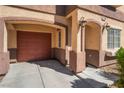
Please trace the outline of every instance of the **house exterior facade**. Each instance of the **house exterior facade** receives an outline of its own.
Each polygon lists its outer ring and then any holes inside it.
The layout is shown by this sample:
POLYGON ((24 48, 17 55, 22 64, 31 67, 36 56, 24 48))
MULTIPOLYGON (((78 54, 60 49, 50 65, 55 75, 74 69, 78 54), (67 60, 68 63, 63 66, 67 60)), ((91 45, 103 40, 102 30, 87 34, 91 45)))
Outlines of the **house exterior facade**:
POLYGON ((19 62, 40 60, 57 59, 61 63, 65 65, 69 66, 70 70, 76 73, 82 72, 86 68, 86 64, 90 64, 96 67, 100 67, 116 63, 115 57, 115 53, 120 46, 124 47, 124 38, 123 40, 124 32, 124 13, 116 9, 122 6, 109 6, 87 5, 69 5, 71 6, 61 5, 18 5, 11 6, 5 5, 1 5, 0 8, 0 74, 4 74, 8 72, 10 62, 19 62))

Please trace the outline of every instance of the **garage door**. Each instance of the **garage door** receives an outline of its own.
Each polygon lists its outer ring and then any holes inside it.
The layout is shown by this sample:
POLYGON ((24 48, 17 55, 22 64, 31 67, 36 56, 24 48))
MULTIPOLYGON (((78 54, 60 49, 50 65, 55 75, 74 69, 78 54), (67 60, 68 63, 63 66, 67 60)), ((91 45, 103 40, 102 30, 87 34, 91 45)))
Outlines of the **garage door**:
POLYGON ((32 32, 18 31, 17 34, 17 60, 20 61, 28 61, 41 60, 45 60, 50 58, 51 56, 51 34, 49 33, 36 33, 32 32))

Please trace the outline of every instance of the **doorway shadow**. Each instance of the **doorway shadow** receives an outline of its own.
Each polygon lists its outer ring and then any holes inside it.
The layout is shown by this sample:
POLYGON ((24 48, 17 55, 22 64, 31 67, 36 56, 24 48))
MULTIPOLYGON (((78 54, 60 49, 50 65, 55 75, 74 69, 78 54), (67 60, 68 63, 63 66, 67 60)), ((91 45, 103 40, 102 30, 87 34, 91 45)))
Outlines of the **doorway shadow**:
POLYGON ((107 84, 94 80, 89 78, 83 79, 84 78, 80 78, 77 80, 73 80, 75 81, 71 82, 72 86, 70 87, 75 88, 108 88, 107 85, 107 84))
POLYGON ((74 75, 70 70, 56 60, 46 60, 42 61, 38 61, 28 62, 34 64, 35 64, 41 67, 54 70, 61 73, 72 76, 74 75))
POLYGON ((99 75, 103 77, 108 79, 109 80, 116 82, 119 78, 119 74, 117 74, 109 72, 102 71, 98 73, 99 75))

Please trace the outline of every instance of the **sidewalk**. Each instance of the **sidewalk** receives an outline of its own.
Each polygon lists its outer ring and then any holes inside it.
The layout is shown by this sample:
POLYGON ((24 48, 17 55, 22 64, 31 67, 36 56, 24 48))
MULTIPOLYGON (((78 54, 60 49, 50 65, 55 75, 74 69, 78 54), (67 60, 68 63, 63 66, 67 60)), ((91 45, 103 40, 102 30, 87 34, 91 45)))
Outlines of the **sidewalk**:
POLYGON ((92 87, 97 88, 101 88, 108 87, 114 83, 118 78, 119 77, 113 74, 104 72, 99 69, 97 69, 92 67, 88 67, 85 69, 86 70, 81 73, 77 74, 78 77, 82 79, 86 80, 86 82, 88 82, 92 87))

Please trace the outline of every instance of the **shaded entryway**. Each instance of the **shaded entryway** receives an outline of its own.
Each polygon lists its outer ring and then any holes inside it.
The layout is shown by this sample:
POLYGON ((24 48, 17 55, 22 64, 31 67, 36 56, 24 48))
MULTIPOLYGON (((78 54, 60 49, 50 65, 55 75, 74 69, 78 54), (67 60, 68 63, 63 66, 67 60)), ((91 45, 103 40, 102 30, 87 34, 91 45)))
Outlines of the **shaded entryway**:
POLYGON ((93 65, 97 67, 99 66, 99 52, 101 48, 101 27, 99 23, 98 25, 98 23, 93 21, 89 21, 89 23, 88 21, 85 27, 85 45, 86 59, 86 63, 89 64, 93 65))
POLYGON ((58 59, 61 63, 66 64, 65 59, 65 39, 66 41, 65 32, 65 28, 61 26, 53 24, 36 21, 28 20, 22 21, 24 20, 18 20, 16 21, 6 21, 7 29, 7 49, 9 50, 10 54, 10 61, 13 62, 31 61, 42 60, 54 59, 58 59))

